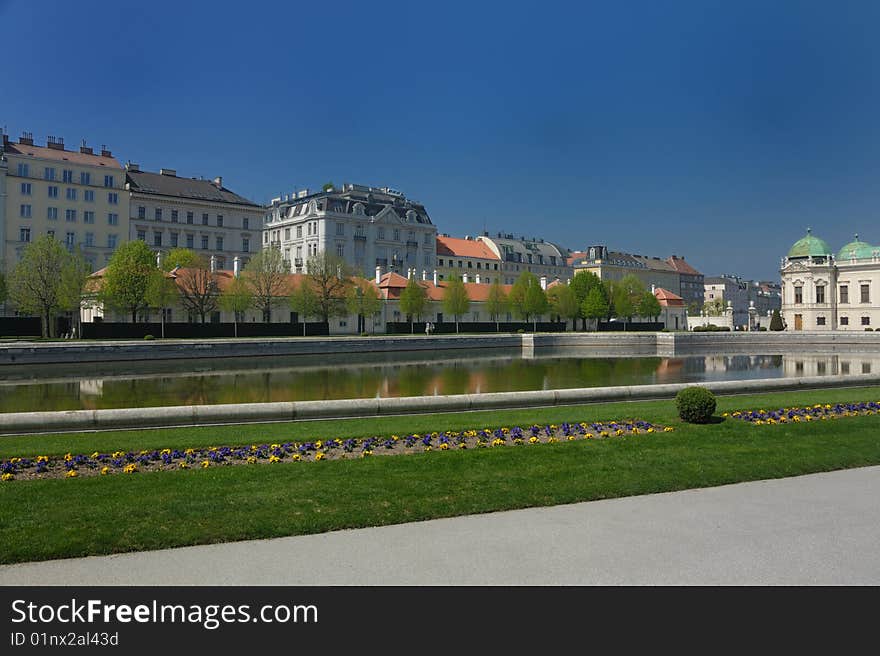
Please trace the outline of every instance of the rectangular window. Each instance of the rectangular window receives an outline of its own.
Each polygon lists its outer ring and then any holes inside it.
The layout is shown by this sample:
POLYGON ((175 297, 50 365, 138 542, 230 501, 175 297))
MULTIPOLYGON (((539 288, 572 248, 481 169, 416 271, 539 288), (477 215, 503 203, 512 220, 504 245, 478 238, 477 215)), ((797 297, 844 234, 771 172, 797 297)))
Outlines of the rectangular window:
POLYGON ((186 234, 186 248, 193 249, 194 247, 194 235, 190 234, 186 234))
POLYGON ((85 235, 84 246, 89 247, 93 247, 94 245, 94 233, 90 232, 86 232, 85 235))
POLYGON ((822 326, 826 325, 825 322, 825 317, 820 316, 816 318, 816 325, 818 326, 822 326))
POLYGON ((110 175, 105 175, 104 178, 104 186, 110 188, 114 187, 114 176, 110 175))
POLYGON ((20 217, 25 218, 31 218, 32 207, 30 204, 20 204, 20 217))
POLYGON ((172 208, 171 213, 171 222, 174 223, 178 223, 178 210, 172 208))
POLYGON ((296 226, 296 237, 298 238, 302 238, 302 226, 300 225, 301 226, 296 226))
POLYGON ((118 193, 116 192, 111 192, 109 193, 108 194, 108 203, 114 205, 118 204, 118 193))
POLYGON ((162 221, 162 215, 163 213, 161 208, 156 208, 154 214, 156 222, 157 221, 162 221))
POLYGON ((89 224, 94 224, 95 220, 95 213, 92 211, 84 211, 83 217, 84 223, 89 224))
POLYGON ((146 215, 146 208, 142 206, 138 206, 138 219, 145 219, 146 215))
POLYGON ((337 256, 342 257, 344 257, 344 244, 337 244, 336 247, 336 252, 337 256))
POLYGON ((63 182, 68 183, 72 183, 73 181, 73 171, 71 170, 63 170, 63 182))
POLYGON ((209 217, 208 213, 203 213, 202 216, 202 225, 209 225, 209 217))
POLYGON ((222 236, 217 236, 216 239, 216 249, 214 250, 222 251, 224 248, 224 240, 222 236))
POLYGON ((90 185, 90 173, 86 172, 80 172, 80 184, 83 185, 90 185))
POLYGON ((795 300, 795 304, 803 304, 803 288, 800 286, 794 286, 795 300))
POLYGON ((249 229, 249 218, 245 216, 242 220, 242 229, 247 230, 249 229))
POLYGON ((50 181, 55 181, 55 169, 52 167, 44 167, 44 179, 50 181))
POLYGON ((285 228, 284 231, 284 238, 285 240, 289 240, 290 238, 290 228, 285 228))
POLYGON ((201 249, 206 251, 209 247, 209 237, 205 235, 201 235, 201 249))
POLYGON ((58 216, 58 207, 47 207, 47 220, 57 220, 58 216))
POLYGON ((217 227, 223 227, 223 223, 224 219, 223 215, 218 214, 217 217, 217 227))
POLYGON ((174 232, 170 233, 170 238, 171 246, 175 248, 178 246, 178 241, 179 237, 178 233, 174 232))
POLYGON ((860 295, 862 303, 870 303, 869 288, 869 284, 862 284, 860 287, 860 295))
POLYGON ((394 229, 393 232, 393 240, 396 241, 400 241, 400 234, 399 229, 394 229))
POLYGON ((146 241, 146 231, 144 230, 137 230, 137 239, 141 241, 146 241))
POLYGON ((73 200, 73 201, 77 200, 77 190, 74 188, 67 188, 66 191, 66 196, 67 200, 73 200))
POLYGON ((67 222, 76 222, 77 218, 75 209, 67 209, 65 212, 65 217, 67 222))
POLYGON ((848 319, 848 317, 844 316, 842 317, 840 317, 840 325, 841 325, 845 326, 849 324, 848 319))
POLYGON ((65 244, 68 249, 72 249, 75 245, 75 232, 66 232, 65 240, 65 244))
POLYGON ((117 213, 108 213, 108 225, 118 225, 118 222, 119 218, 117 213))
POLYGON ((117 245, 117 235, 113 234, 109 234, 107 242, 108 248, 113 249, 115 249, 117 245))
POLYGON ((870 317, 868 316, 862 316, 861 319, 861 325, 864 326, 869 326, 870 324, 870 317))
POLYGON ((94 202, 95 197, 94 194, 94 190, 84 190, 84 200, 87 202, 94 202))
POLYGON ((825 291, 824 286, 820 285, 816 287, 816 304, 825 304, 825 291))
POLYGON ((245 252, 249 252, 249 238, 243 238, 242 241, 242 251, 245 252))
POLYGON ((30 242, 30 236, 31 232, 30 228, 20 228, 20 242, 30 242))
POLYGON ((344 231, 345 226, 344 223, 336 223, 336 235, 339 236, 344 236, 345 232, 344 231))
POLYGON ((58 196, 59 190, 57 186, 48 186, 47 190, 48 198, 58 198, 58 196))
POLYGON ((162 245, 162 232, 158 231, 154 231, 154 246, 157 247, 161 247, 162 245))
POLYGON ((192 225, 194 222, 194 213, 191 211, 187 211, 186 223, 192 225))
POLYGON ((24 195, 28 195, 28 196, 32 195, 32 187, 31 183, 21 183, 21 194, 24 195))
POLYGON ((438 259, 438 266, 443 267, 444 265, 444 260, 442 259, 438 259))
POLYGON ((18 176, 23 177, 29 177, 29 168, 28 164, 23 163, 19 163, 17 167, 18 176))

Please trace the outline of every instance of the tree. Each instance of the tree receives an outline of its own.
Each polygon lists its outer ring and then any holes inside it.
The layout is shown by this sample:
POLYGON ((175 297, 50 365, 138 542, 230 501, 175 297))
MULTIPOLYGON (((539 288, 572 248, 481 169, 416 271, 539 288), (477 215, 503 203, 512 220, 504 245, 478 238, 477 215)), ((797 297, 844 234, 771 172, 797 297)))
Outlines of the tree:
POLYGON ((774 309, 772 314, 770 323, 769 328, 770 331, 780 331, 784 330, 784 326, 782 318, 778 309, 774 309))
POLYGON ((726 305, 722 299, 718 298, 705 302, 703 308, 708 316, 722 316, 726 310, 726 305))
POLYGON ((72 322, 72 331, 75 336, 81 335, 81 311, 87 300, 84 296, 86 283, 92 273, 90 264, 82 255, 78 248, 70 254, 62 269, 59 284, 59 306, 61 310, 71 312, 72 322))
POLYGON ((280 250, 273 248, 267 248, 260 251, 250 260, 243 270, 242 275, 253 296, 253 304, 261 311, 264 322, 271 322, 271 310, 280 297, 288 296, 287 278, 288 270, 284 263, 280 250))
POLYGON ((5 303, 8 294, 7 279, 6 273, 2 263, 0 263, 0 304, 5 303))
POLYGON ((233 314, 234 332, 234 336, 238 337, 237 326, 242 319, 242 315, 253 306, 253 295, 245 281, 240 277, 234 277, 225 290, 221 293, 219 301, 221 308, 233 314))
MULTIPOLYGON (((571 281, 570 286, 574 292, 578 306, 582 308, 585 301, 592 289, 602 286, 602 281, 597 275, 589 271, 580 271, 575 274, 571 281)), ((584 322, 581 328, 586 329, 585 321, 588 317, 582 313, 580 315, 584 322)))
POLYGON ((627 274, 618 282, 614 285, 612 297, 616 316, 623 318, 628 322, 637 313, 638 307, 644 296, 645 290, 644 286, 640 279, 633 274, 627 274))
POLYGON ((577 329, 577 319, 582 316, 581 308, 574 291, 569 284, 555 284, 547 290, 547 297, 552 313, 566 320, 572 319, 573 329, 577 329))
POLYGON ((496 322, 496 333, 498 330, 499 316, 508 309, 508 298, 498 278, 491 284, 486 302, 486 309, 489 314, 491 319, 496 322))
POLYGON ((636 309, 637 314, 642 317, 648 317, 652 318, 656 321, 659 317, 662 311, 661 306, 655 295, 651 291, 646 291, 640 300, 636 309))
POLYGON ((160 312, 161 330, 161 337, 165 338, 165 321, 166 309, 179 299, 180 294, 173 277, 169 276, 167 272, 160 269, 155 269, 152 274, 147 289, 146 297, 148 304, 152 307, 158 308, 160 312))
POLYGON ((187 268, 197 266, 200 258, 198 254, 191 249, 181 247, 177 247, 171 249, 168 253, 162 260, 162 269, 166 271, 172 271, 175 267, 182 268, 187 268))
POLYGON ((467 313, 470 306, 470 299, 461 279, 457 278, 453 278, 446 286, 443 293, 442 305, 445 312, 454 316, 456 325, 456 332, 459 333, 459 317, 467 313))
POLYGON ((146 294, 155 266, 154 255, 142 240, 134 240, 121 244, 113 254, 105 270, 100 293, 100 298, 107 306, 130 314, 132 323, 136 323, 138 311, 147 309, 148 305, 146 294))
POLYGON ((525 314, 531 316, 533 320, 533 331, 537 331, 536 325, 538 318, 549 310, 549 303, 545 291, 540 287, 540 283, 529 285, 526 291, 523 303, 523 310, 525 314))
POLYGON ((399 301, 401 312, 410 317, 411 327, 411 333, 414 332, 413 320, 417 317, 420 319, 427 306, 427 293, 425 289, 417 283, 414 277, 409 279, 406 287, 401 293, 399 301))
POLYGON ((692 316, 696 316, 700 313, 703 308, 703 304, 696 301, 692 301, 688 306, 687 310, 687 314, 692 316))
POLYGON ((199 257, 193 265, 186 268, 177 269, 173 274, 180 293, 180 304, 191 315, 198 315, 201 323, 206 323, 206 316, 217 309, 219 302, 219 288, 215 273, 211 271, 209 262, 203 257, 199 257))
POLYGON ((508 296, 508 300, 509 306, 512 312, 516 317, 527 321, 531 317, 524 309, 525 298, 527 289, 532 285, 539 285, 539 280, 535 275, 527 271, 523 271, 512 286, 508 296))
POLYGON ((371 323, 371 332, 375 332, 374 320, 376 315, 380 312, 383 302, 376 287, 368 281, 364 279, 360 279, 353 282, 348 292, 346 299, 346 307, 349 313, 355 315, 364 320, 369 316, 371 323))
POLYGON ((348 292, 352 285, 350 268, 343 259, 326 251, 322 251, 308 259, 306 263, 306 274, 317 296, 320 310, 318 316, 325 322, 329 323, 330 319, 334 317, 341 317, 346 315, 346 299, 348 292))
POLYGON ((306 321, 308 317, 316 317, 320 315, 321 309, 319 299, 310 279, 307 277, 303 277, 289 299, 291 309, 296 312, 302 318, 303 328, 303 336, 306 336, 306 321))
POLYGON ((595 319, 597 323, 597 329, 599 320, 608 316, 609 312, 609 304, 605 289, 602 284, 591 289, 581 306, 583 316, 588 319, 595 319))
POLYGON ((9 296, 20 312, 41 316, 42 337, 54 337, 53 317, 61 308, 61 277, 70 255, 63 246, 51 236, 45 235, 30 244, 24 249, 21 260, 14 268, 9 279, 9 296))

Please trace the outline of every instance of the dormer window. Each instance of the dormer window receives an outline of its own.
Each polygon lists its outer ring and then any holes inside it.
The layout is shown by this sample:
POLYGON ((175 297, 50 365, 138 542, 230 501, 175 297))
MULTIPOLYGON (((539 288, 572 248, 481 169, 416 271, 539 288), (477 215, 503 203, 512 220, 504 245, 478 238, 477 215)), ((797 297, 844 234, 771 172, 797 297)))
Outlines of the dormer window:
POLYGON ((354 207, 353 208, 353 213, 356 215, 363 215, 364 213, 364 205, 361 203, 355 203, 354 207))

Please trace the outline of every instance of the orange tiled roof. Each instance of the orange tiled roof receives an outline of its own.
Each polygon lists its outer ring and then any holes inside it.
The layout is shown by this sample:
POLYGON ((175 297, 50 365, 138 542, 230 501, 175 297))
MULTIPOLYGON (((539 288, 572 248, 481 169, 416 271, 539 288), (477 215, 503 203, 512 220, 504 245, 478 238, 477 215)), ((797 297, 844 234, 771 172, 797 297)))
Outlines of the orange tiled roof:
POLYGON ((676 256, 671 256, 666 260, 677 272, 689 275, 702 275, 683 258, 676 256))
POLYGON ((684 307, 685 305, 683 298, 664 288, 656 287, 654 290, 654 294, 661 306, 674 307, 684 307))
POLYGON ((104 166, 109 168, 124 169, 119 161, 112 157, 101 156, 100 151, 95 154, 82 153, 78 151, 62 150, 40 146, 17 143, 10 143, 5 146, 6 153, 30 156, 45 159, 61 161, 68 161, 73 164, 96 166, 104 166))
POLYGON ((436 240, 436 245, 437 255, 477 258, 500 261, 500 259, 484 242, 476 240, 469 240, 457 238, 438 236, 436 240))

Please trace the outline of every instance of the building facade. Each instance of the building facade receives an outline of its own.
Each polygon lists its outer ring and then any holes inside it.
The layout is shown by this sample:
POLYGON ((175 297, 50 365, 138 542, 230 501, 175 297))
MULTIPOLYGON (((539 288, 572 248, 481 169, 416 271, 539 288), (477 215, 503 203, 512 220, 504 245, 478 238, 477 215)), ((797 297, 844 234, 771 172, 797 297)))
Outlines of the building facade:
POLYGON ((523 271, 528 271, 539 277, 545 277, 550 281, 558 279, 564 282, 573 278, 574 271, 567 261, 568 252, 561 247, 541 239, 521 237, 517 240, 513 234, 497 233, 497 236, 490 237, 487 232, 475 238, 491 250, 501 263, 501 283, 512 285, 523 271))
POLYGON ((410 270, 431 271, 435 268, 437 231, 423 205, 388 187, 379 188, 347 183, 340 189, 331 188, 317 193, 310 193, 307 189, 272 201, 265 215, 263 238, 263 248, 278 248, 293 273, 305 273, 308 258, 321 252, 328 252, 343 258, 357 274, 372 277, 377 266, 383 270, 406 274, 410 270))
POLYGON ((782 315, 787 330, 820 331, 838 330, 849 331, 876 330, 880 325, 880 248, 860 241, 858 235, 835 255, 825 241, 812 235, 808 228, 808 234, 793 245, 783 260, 781 269, 782 315))
POLYGON ((721 276, 711 277, 706 277, 704 283, 704 301, 708 303, 721 300, 726 308, 729 304, 733 311, 733 326, 741 328, 750 328, 755 327, 754 316, 765 317, 774 310, 780 310, 782 304, 780 287, 776 283, 749 280, 745 280, 735 275, 726 274, 721 276))
POLYGON ((84 143, 76 150, 66 150, 63 139, 50 136, 45 146, 36 145, 30 133, 24 133, 16 143, 3 134, 2 145, 6 176, 4 243, 2 258, 9 270, 18 262, 25 247, 42 235, 51 234, 71 250, 78 248, 93 270, 106 264, 118 244, 128 238, 129 197, 125 187, 125 170, 104 145, 98 153, 84 143))
POLYGON ((580 271, 590 271, 602 280, 616 282, 630 274, 634 275, 642 282, 647 290, 652 286, 661 287, 679 296, 681 281, 680 273, 668 262, 659 258, 608 250, 604 245, 589 246, 585 251, 573 254, 571 261, 575 272, 580 271))
POLYGON ((698 311, 702 306, 704 302, 704 275, 687 262, 684 257, 673 255, 665 259, 674 270, 678 272, 680 281, 680 296, 684 301, 686 306, 698 311))
POLYGON ((196 178, 178 177, 175 170, 161 169, 159 173, 141 171, 137 164, 129 164, 126 168, 127 187, 130 194, 130 227, 129 238, 144 241, 155 251, 165 251, 178 247, 191 249, 208 259, 213 256, 218 269, 231 268, 234 258, 239 257, 243 266, 261 246, 261 231, 264 212, 263 207, 227 189, 220 177, 210 180, 196 178))
POLYGON ((437 256, 436 269, 439 280, 451 280, 455 278, 462 279, 465 283, 490 284, 496 281, 503 282, 502 260, 485 242, 468 237, 463 239, 441 235, 437 237, 436 250, 437 256))

